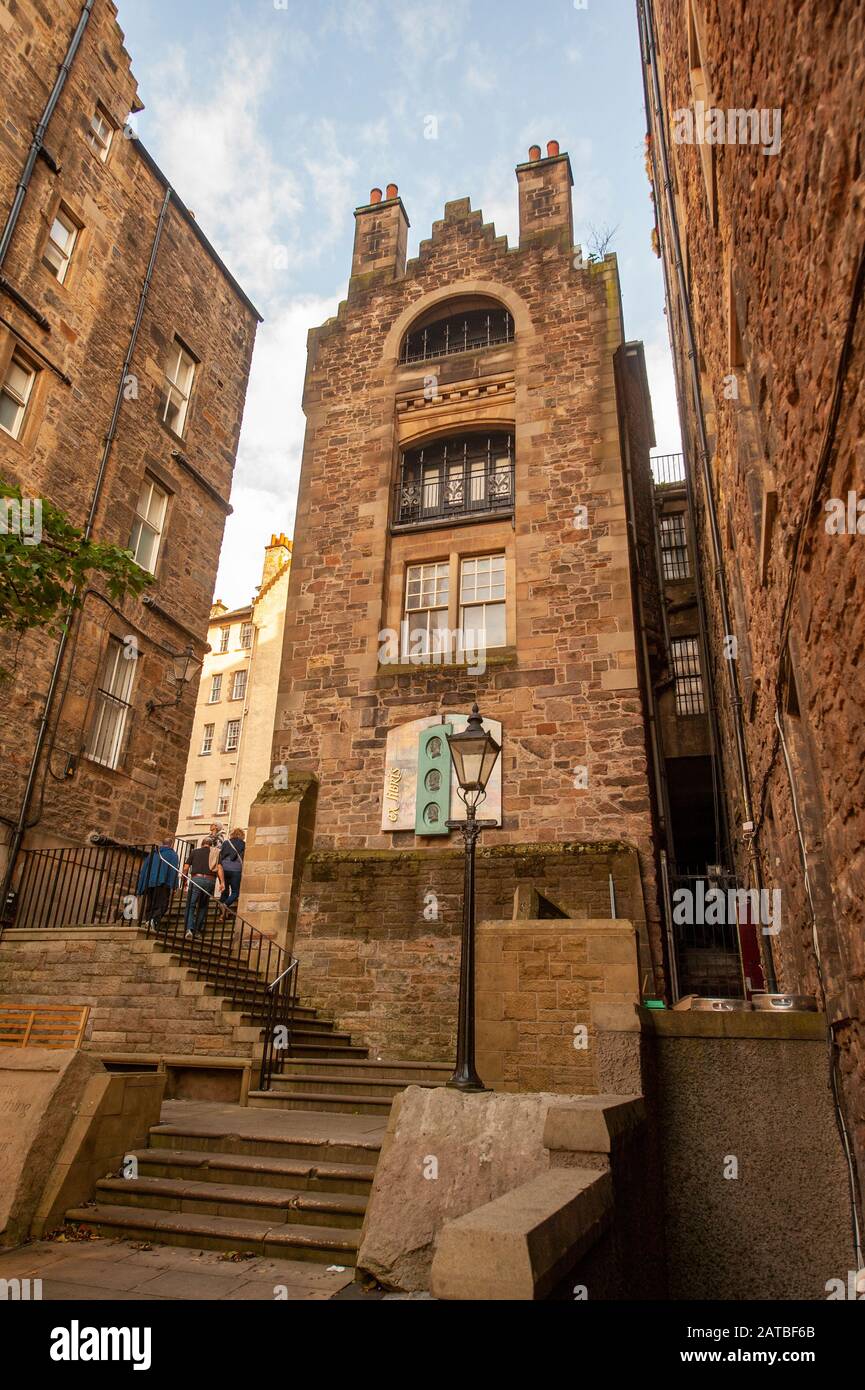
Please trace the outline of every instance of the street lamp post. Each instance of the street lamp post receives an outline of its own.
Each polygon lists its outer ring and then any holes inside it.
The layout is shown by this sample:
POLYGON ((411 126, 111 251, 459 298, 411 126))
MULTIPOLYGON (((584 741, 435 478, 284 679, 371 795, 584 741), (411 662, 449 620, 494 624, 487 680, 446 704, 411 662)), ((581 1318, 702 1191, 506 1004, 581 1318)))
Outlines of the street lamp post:
POLYGON ((202 663, 196 658, 191 644, 181 651, 176 653, 172 653, 172 669, 173 677, 177 690, 174 701, 157 702, 150 700, 145 703, 148 714, 152 714, 155 710, 160 708, 177 707, 180 703, 185 689, 201 668, 202 663))
POLYGON ((482 828, 496 822, 477 820, 476 808, 486 795, 486 787, 500 752, 500 746, 484 728, 477 704, 474 704, 465 729, 455 734, 447 734, 447 740, 458 785, 457 791, 466 808, 466 821, 449 820, 446 826, 462 830, 465 847, 465 859, 456 1066, 447 1086, 465 1092, 481 1092, 486 1090, 475 1069, 475 847, 482 828))

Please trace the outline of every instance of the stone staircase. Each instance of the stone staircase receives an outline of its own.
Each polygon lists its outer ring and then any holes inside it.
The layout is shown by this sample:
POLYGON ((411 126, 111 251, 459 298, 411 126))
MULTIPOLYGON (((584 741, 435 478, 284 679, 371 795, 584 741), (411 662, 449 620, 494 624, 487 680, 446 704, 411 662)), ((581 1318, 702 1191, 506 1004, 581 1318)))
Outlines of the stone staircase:
MULTIPOLYGON (((148 1147, 127 1156, 135 1160, 134 1176, 108 1176, 97 1183, 93 1203, 68 1211, 66 1221, 99 1235, 294 1260, 315 1260, 350 1267, 355 1263, 364 1213, 393 1097, 408 1085, 444 1085, 453 1067, 446 1062, 391 1062, 368 1059, 368 1051, 316 1010, 301 1003, 296 1007, 292 1044, 269 1091, 251 1090, 246 1106, 190 1101, 166 1101, 161 1122, 150 1131, 148 1147)), ((179 922, 167 920, 167 936, 150 937, 198 982, 201 989, 248 1036, 259 1038, 267 1019, 267 987, 263 975, 237 963, 230 923, 216 918, 201 943, 185 941, 179 922)))

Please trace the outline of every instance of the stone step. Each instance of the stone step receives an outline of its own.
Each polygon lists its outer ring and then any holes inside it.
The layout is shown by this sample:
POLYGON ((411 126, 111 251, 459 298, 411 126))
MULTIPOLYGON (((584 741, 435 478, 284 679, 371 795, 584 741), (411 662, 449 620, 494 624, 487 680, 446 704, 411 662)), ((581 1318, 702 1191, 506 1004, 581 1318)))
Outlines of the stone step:
POLYGON ((324 1076, 299 1070, 293 1066, 290 1071, 272 1077, 272 1088, 275 1093, 289 1091, 294 1093, 337 1094, 344 1096, 365 1096, 383 1099, 392 1099, 409 1085, 418 1085, 430 1088, 443 1085, 447 1079, 445 1075, 432 1081, 424 1081, 412 1076, 407 1076, 381 1079, 374 1076, 350 1074, 341 1069, 324 1076))
POLYGON ((97 1181, 95 1198, 100 1204, 128 1206, 158 1210, 286 1223, 356 1228, 362 1224, 366 1201, 364 1197, 341 1193, 327 1193, 229 1183, 223 1184, 186 1178, 174 1179, 140 1176, 136 1179, 108 1178, 97 1181))
POLYGON ((367 1057, 368 1048, 353 1044, 349 1045, 333 1041, 326 1045, 319 1042, 300 1041, 293 1038, 290 1051, 286 1054, 285 1061, 290 1062, 307 1058, 318 1059, 333 1059, 350 1058, 363 1059, 367 1057))
POLYGON ((94 1207, 78 1207, 67 1213, 67 1221, 102 1235, 196 1248, 225 1251, 247 1251, 270 1258, 308 1260, 354 1266, 361 1232, 354 1229, 283 1223, 179 1212, 166 1212, 144 1207, 98 1204, 94 1207))
POLYGON ((303 1136, 277 1134, 265 1136, 254 1135, 218 1134, 209 1129, 199 1131, 193 1126, 163 1125, 150 1129, 149 1148, 154 1153, 164 1150, 191 1152, 221 1159, 227 1154, 281 1159, 296 1162, 305 1160, 325 1164, 376 1165, 381 1143, 375 1140, 362 1142, 330 1142, 326 1136, 316 1134, 314 1121, 310 1121, 303 1136))
POLYGON ((323 1083, 336 1073, 378 1080, 396 1080, 404 1084, 417 1084, 447 1082, 454 1070, 454 1062, 421 1062, 383 1061, 369 1058, 361 1059, 318 1059, 312 1058, 292 1066, 290 1071, 309 1077, 320 1077, 323 1083))
POLYGON ((359 1164, 303 1159, 281 1159, 276 1157, 215 1152, 207 1153, 166 1148, 135 1150, 129 1155, 137 1160, 139 1176, 175 1179, 190 1178, 200 1183, 207 1182, 323 1192, 340 1192, 364 1197, 368 1195, 375 1172, 375 1163, 359 1164))
POLYGON ((387 1116, 392 1104, 393 1096, 379 1098, 371 1095, 322 1092, 283 1091, 271 1089, 267 1091, 249 1091, 248 1104, 252 1106, 264 1106, 275 1109, 298 1110, 327 1113, 364 1114, 387 1116))

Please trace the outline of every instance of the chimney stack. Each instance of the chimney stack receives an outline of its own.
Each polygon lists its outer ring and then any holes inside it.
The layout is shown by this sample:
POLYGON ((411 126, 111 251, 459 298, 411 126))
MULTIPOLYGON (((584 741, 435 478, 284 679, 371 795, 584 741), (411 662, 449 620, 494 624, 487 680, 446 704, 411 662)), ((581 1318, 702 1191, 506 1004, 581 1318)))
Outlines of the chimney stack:
POLYGON ((384 201, 380 187, 371 189, 369 204, 355 209, 356 224, 349 295, 378 282, 394 280, 402 276, 405 270, 409 221, 395 183, 388 183, 384 201))
POLYGON ((530 146, 528 162, 518 165, 516 169, 519 197, 520 247, 532 244, 559 245, 569 252, 573 245, 573 217, 571 195, 573 178, 568 155, 560 153, 559 141, 551 140, 547 143, 547 157, 542 160, 540 146, 530 146))

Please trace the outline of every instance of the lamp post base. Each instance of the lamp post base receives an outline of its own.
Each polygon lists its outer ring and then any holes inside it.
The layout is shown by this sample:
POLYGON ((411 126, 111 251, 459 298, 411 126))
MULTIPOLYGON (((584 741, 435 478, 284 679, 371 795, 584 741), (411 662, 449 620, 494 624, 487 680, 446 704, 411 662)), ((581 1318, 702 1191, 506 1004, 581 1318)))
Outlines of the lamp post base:
POLYGON ((456 1073, 446 1082, 446 1088, 455 1089, 465 1093, 481 1093, 488 1092, 491 1088, 487 1088, 476 1074, 465 1075, 456 1073))

